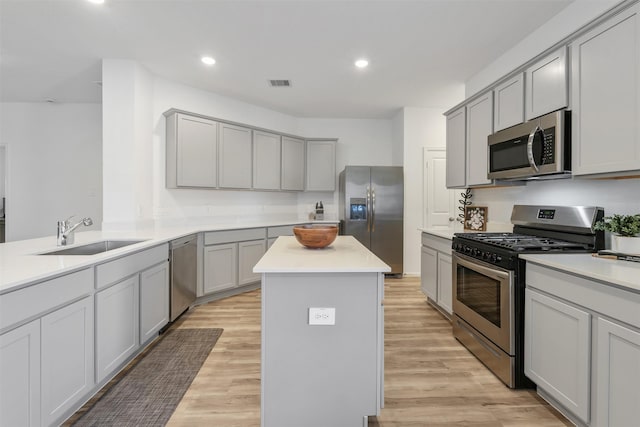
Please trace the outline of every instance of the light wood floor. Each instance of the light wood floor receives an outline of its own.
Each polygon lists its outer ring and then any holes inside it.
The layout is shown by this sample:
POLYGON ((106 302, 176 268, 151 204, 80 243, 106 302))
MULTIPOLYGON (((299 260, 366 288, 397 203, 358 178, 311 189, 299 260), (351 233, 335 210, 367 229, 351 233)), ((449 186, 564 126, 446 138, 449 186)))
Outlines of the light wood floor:
MULTIPOLYGON (((419 288, 419 278, 386 279, 385 290, 385 406, 378 419, 370 419, 370 425, 379 426, 557 426, 572 425, 532 391, 510 390, 497 379, 472 355, 452 337, 449 322, 427 303, 419 288)), ((180 328, 213 327, 224 328, 224 332, 170 420, 169 426, 260 426, 260 290, 199 306, 185 315, 175 326, 180 328)))

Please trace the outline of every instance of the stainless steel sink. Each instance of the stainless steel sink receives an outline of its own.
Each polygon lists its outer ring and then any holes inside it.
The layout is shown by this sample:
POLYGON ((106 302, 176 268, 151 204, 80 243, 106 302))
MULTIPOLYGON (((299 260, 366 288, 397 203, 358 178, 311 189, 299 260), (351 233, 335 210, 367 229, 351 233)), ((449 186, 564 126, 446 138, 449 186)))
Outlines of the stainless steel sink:
POLYGON ((106 240, 92 243, 44 253, 40 253, 39 255, 92 255, 109 251, 142 242, 145 240, 106 240))

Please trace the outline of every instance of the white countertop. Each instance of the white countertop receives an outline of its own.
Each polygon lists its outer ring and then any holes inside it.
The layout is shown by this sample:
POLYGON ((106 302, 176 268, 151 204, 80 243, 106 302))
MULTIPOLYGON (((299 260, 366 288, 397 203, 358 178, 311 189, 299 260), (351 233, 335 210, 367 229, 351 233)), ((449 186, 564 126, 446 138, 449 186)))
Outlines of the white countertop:
POLYGON ((529 262, 538 264, 585 277, 585 278, 597 280, 635 292, 640 292, 640 263, 599 258, 594 257, 590 254, 526 254, 519 257, 529 262))
POLYGON ((390 272, 391 268, 360 243, 353 236, 337 236, 335 241, 326 248, 318 249, 309 249, 298 243, 294 236, 281 236, 275 242, 253 269, 257 273, 301 273, 354 272, 390 272))
POLYGON ((300 224, 312 222, 333 223, 338 221, 261 221, 227 224, 204 224, 167 227, 158 227, 146 230, 120 231, 95 231, 75 232, 75 244, 57 248, 55 236, 4 243, 0 244, 0 294, 34 283, 98 264, 131 253, 152 247, 181 237, 200 232, 269 227, 300 224), (98 254, 85 256, 79 255, 37 255, 40 253, 78 246, 103 240, 131 240, 138 239, 146 241, 121 248, 98 254))

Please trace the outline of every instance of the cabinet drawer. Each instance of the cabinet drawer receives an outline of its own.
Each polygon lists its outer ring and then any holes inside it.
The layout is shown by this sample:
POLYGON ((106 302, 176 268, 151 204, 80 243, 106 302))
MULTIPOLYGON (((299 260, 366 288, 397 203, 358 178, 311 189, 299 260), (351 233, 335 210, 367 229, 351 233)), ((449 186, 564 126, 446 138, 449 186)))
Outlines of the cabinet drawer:
POLYGON ((89 293, 93 290, 93 269, 88 268, 83 270, 4 294, 0 296, 0 331, 20 322, 45 312, 89 293))
POLYGON ((223 231, 209 232, 205 233, 204 244, 208 245, 233 242, 245 241, 252 240, 265 239, 265 228, 254 228, 252 229, 247 229, 223 231))
POLYGON ((124 256, 115 260, 96 266, 96 288, 101 289, 122 279, 168 259, 169 254, 168 245, 164 244, 147 250, 124 256))
POLYGON ((611 317, 636 327, 640 327, 640 318, 638 314, 638 307, 640 303, 640 294, 627 291, 606 283, 562 272, 527 262, 526 281, 526 286, 538 289, 589 309, 611 317))
POLYGON ((294 235, 293 230, 294 225, 287 225, 285 226, 269 227, 267 230, 267 237, 269 238, 273 238, 281 236, 292 236, 294 235))
POLYGON ((451 254, 451 249, 452 241, 448 239, 428 234, 423 232, 422 235, 422 245, 432 248, 444 253, 451 254))

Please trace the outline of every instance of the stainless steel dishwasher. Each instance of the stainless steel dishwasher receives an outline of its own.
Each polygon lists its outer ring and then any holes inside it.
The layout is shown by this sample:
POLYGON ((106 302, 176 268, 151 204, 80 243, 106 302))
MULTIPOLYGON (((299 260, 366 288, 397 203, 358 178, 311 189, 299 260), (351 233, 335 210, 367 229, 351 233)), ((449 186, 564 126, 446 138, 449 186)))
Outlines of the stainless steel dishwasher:
POLYGON ((191 304, 196 300, 197 274, 197 235, 191 235, 171 241, 169 245, 170 251, 170 269, 171 273, 170 294, 170 321, 172 322, 188 309, 191 304))

